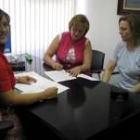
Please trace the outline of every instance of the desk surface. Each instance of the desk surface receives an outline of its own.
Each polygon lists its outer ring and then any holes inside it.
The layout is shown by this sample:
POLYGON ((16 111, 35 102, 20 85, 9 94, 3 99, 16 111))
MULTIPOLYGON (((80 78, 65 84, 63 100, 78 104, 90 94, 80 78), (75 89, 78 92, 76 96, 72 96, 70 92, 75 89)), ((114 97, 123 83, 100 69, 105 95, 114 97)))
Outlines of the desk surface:
POLYGON ((70 81, 64 84, 69 86, 70 88, 71 89, 61 94, 59 94, 57 100, 48 101, 33 107, 32 107, 30 111, 39 118, 44 121, 44 123, 52 128, 55 132, 60 134, 62 138, 70 140, 84 140, 93 137, 102 132, 107 130, 132 116, 139 110, 138 107, 140 107, 140 103, 134 103, 135 99, 128 98, 126 101, 112 101, 110 97, 110 93, 111 87, 103 83, 102 82, 97 84, 93 83, 93 87, 87 87, 82 84, 83 80, 77 80, 73 81, 70 81))
MULTIPOLYGON (((139 95, 128 96, 127 100, 116 100, 111 98, 111 94, 112 88, 111 86, 102 82, 93 82, 78 78, 78 79, 61 83, 67 86, 71 88, 70 89, 58 95, 57 99, 45 101, 41 103, 32 106, 27 110, 38 118, 42 120, 42 122, 63 139, 74 140, 83 140, 88 139, 102 133, 103 132, 130 118, 140 112, 140 99, 139 95)), ((31 70, 35 68, 36 73, 39 68, 39 74, 44 75, 40 74, 45 70, 42 66, 42 62, 38 65, 36 64, 37 68, 31 65, 27 70, 31 70)))

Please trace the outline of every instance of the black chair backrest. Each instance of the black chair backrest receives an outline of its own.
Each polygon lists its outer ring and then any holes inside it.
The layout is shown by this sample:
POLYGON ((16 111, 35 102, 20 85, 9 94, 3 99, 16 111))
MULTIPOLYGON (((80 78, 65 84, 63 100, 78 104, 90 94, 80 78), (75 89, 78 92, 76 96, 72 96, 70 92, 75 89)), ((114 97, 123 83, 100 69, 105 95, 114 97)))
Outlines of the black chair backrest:
POLYGON ((100 73, 103 69, 105 56, 105 53, 101 52, 97 50, 92 50, 92 63, 91 70, 94 72, 100 73))

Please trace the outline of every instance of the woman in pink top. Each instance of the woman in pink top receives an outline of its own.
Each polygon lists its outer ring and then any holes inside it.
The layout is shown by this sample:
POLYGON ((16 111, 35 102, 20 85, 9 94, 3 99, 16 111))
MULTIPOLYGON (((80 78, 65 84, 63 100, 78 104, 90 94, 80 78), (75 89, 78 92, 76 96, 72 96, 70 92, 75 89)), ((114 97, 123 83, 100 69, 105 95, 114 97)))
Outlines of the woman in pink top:
POLYGON ((63 32, 61 35, 57 35, 53 40, 49 47, 44 56, 44 62, 51 67, 56 70, 64 69, 68 71, 71 75, 76 76, 81 73, 84 73, 90 75, 90 70, 92 58, 92 49, 90 41, 85 37, 85 36, 89 29, 89 22, 85 15, 83 15, 79 14, 79 15, 74 16, 69 23, 69 32, 63 32), (53 60, 52 58, 55 54, 56 56, 56 60, 53 60))

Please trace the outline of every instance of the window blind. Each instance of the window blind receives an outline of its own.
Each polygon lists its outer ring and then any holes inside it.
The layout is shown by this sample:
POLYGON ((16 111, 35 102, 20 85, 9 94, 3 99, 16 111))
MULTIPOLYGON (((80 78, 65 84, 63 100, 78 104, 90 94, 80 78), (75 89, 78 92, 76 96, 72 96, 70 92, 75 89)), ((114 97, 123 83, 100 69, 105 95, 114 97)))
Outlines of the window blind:
POLYGON ((12 54, 19 54, 28 53, 32 55, 36 56, 42 59, 44 53, 54 37, 58 34, 64 31, 68 30, 68 24, 71 17, 75 15, 76 10, 76 0, 0 0, 0 8, 5 11, 10 15, 11 21, 11 36, 12 50, 12 54))

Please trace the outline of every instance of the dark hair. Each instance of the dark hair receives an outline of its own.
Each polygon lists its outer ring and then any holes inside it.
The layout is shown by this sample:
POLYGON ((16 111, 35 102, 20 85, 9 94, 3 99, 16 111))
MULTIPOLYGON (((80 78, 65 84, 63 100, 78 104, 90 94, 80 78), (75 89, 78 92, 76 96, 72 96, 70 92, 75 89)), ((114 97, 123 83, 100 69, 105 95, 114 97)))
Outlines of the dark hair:
POLYGON ((76 15, 70 20, 69 25, 69 30, 70 30, 72 26, 78 23, 82 23, 85 27, 86 30, 84 34, 85 35, 89 29, 89 22, 86 16, 81 14, 77 15, 76 15))
POLYGON ((128 15, 125 16, 121 17, 120 16, 119 23, 122 21, 127 21, 129 25, 132 35, 134 42, 135 45, 139 45, 140 43, 140 15, 135 14, 132 14, 128 15))
POLYGON ((10 22, 10 17, 7 13, 0 9, 0 21, 3 15, 4 16, 5 16, 9 24, 10 22))

